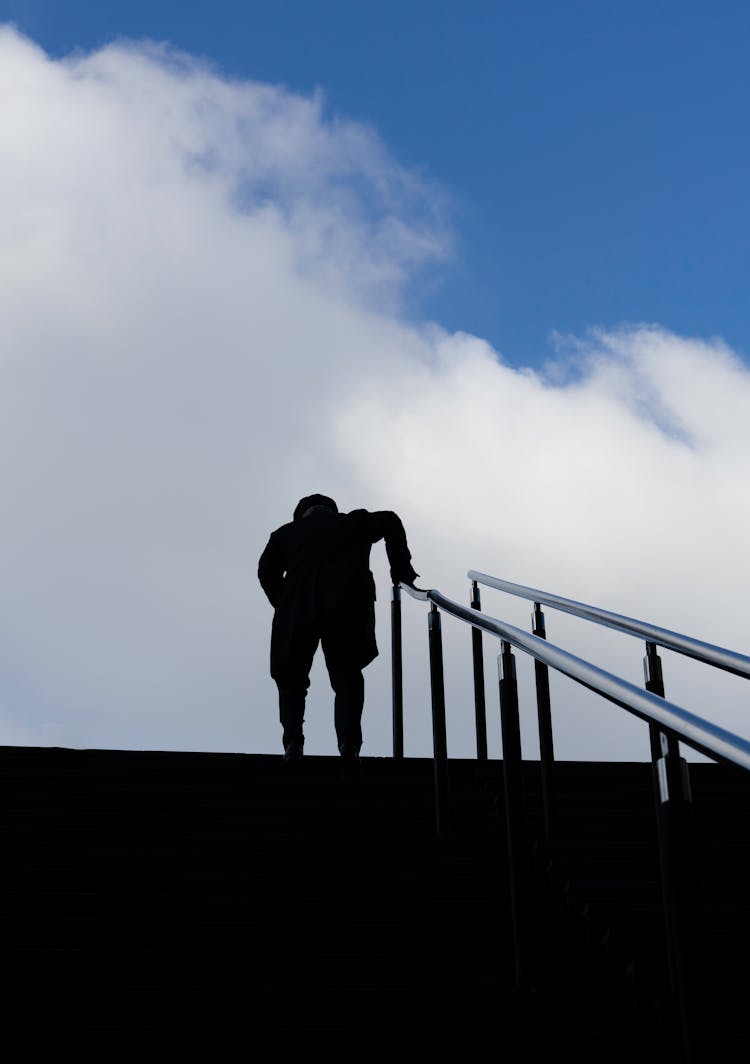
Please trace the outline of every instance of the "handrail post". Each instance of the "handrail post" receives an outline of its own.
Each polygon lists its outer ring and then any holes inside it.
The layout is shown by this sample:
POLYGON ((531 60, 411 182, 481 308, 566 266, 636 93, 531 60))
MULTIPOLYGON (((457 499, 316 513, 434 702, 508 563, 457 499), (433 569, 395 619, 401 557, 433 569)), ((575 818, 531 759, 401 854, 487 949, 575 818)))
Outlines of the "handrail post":
MULTIPOLYGON (((661 660, 655 644, 651 642, 646 642, 646 655, 643 661, 644 668, 645 686, 648 691, 660 697, 665 698, 665 690, 661 660)), ((649 728, 650 745, 652 761, 656 762, 662 755, 661 746, 661 733, 657 725, 650 723, 649 728)))
POLYGON ((433 602, 428 617, 428 630, 432 709, 436 829, 439 836, 445 834, 447 823, 447 746, 442 642, 440 613, 433 602))
MULTIPOLYGON (((650 725, 650 732, 661 880, 671 992, 675 1002, 675 1019, 681 1043, 682 1059, 689 1064, 701 1060, 700 1048, 697 1042, 700 1006, 697 982, 702 965, 702 929, 697 920, 698 910, 695 883, 696 872, 693 849, 692 801, 687 760, 681 757, 677 736, 650 725)), ((655 643, 647 642, 644 660, 645 687, 653 693, 665 698, 661 661, 655 643)))
POLYGON ((503 774, 506 820, 506 837, 511 899, 516 984, 519 989, 529 989, 529 872, 526 833, 526 821, 518 695, 515 662, 510 643, 503 640, 498 658, 499 688, 503 754, 503 774))
MULTIPOLYGON (((487 745, 486 708, 482 633, 480 629, 472 627, 473 672, 474 682, 477 759, 477 761, 486 761, 488 756, 487 745)), ((471 607, 476 610, 481 611, 481 602, 479 589, 477 581, 472 581, 471 607)))
POLYGON ((392 590, 391 616, 392 658, 392 704, 393 726, 393 759, 402 760, 404 755, 403 734, 403 665, 402 640, 401 592, 398 584, 394 584, 392 590))
MULTIPOLYGON (((541 782, 544 816, 545 836, 547 840, 551 839, 556 801, 554 786, 554 751, 549 679, 549 671, 547 665, 535 658, 534 663, 536 687, 540 753, 541 782)), ((546 640, 545 618, 540 603, 535 602, 532 617, 532 634, 546 640)))

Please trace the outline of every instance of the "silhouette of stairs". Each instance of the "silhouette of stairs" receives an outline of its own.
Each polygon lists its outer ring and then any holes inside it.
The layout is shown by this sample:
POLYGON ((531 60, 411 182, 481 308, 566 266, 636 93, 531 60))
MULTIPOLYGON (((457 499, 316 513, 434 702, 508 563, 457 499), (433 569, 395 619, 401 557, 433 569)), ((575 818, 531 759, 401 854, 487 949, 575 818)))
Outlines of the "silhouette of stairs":
MULTIPOLYGON (((423 1046, 573 1051, 577 1060, 669 1059, 667 981, 649 764, 567 763, 556 765, 559 806, 554 843, 542 841, 538 763, 525 762, 532 876, 533 986, 522 993, 516 988, 504 839, 502 762, 450 761, 451 821, 444 838, 435 836, 432 760, 364 758, 360 781, 344 783, 337 758, 310 757, 290 775, 275 755, 149 752, 0 747, 2 802, 2 1026, 5 1032, 52 1039, 88 1034, 163 1037, 165 1045, 229 1042, 240 1034, 281 1039, 284 1046, 358 1035, 357 1046, 389 1048, 412 1036, 423 1046)), ((750 1045, 748 946, 750 931, 750 801, 744 779, 718 765, 693 766, 700 835, 701 901, 711 993, 704 1003, 719 1057, 750 1045)))

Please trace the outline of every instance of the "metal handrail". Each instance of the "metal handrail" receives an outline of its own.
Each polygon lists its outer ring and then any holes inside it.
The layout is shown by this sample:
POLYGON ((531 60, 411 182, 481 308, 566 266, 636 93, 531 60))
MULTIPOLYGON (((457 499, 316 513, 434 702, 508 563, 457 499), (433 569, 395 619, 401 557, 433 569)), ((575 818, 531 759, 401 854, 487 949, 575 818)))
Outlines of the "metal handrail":
POLYGON ((673 733, 684 743, 715 760, 732 763, 750 771, 750 741, 709 722, 688 710, 636 686, 540 638, 482 612, 464 606, 448 598, 436 589, 422 590, 401 583, 400 588, 417 600, 432 602, 446 612, 527 652, 537 659, 648 722, 673 733))
POLYGON ((533 588, 503 580, 471 569, 467 575, 470 580, 534 602, 540 603, 600 625, 642 638, 647 641, 740 676, 750 678, 750 657, 717 645, 707 643, 677 632, 610 611, 533 588))
POLYGON ((487 755, 481 751, 480 726, 485 727, 481 632, 486 632, 502 641, 498 662, 507 850, 517 986, 522 989, 530 987, 530 915, 529 844, 525 810, 518 691, 513 646, 534 657, 540 727, 540 766, 546 830, 549 836, 554 814, 553 753, 547 672, 550 667, 649 723, 655 805, 670 984, 677 1007, 675 1018, 685 1064, 696 1064, 703 1056, 696 1050, 703 1037, 702 1023, 697 1014, 697 988, 702 977, 701 940, 694 918, 697 911, 695 868, 692 853, 693 819, 688 766, 680 754, 680 742, 713 759, 750 771, 750 742, 665 699, 657 644, 740 675, 750 676, 749 657, 619 615, 471 571, 473 588, 470 608, 449 599, 436 589, 419 589, 405 584, 393 585, 394 642, 394 757, 398 727, 402 727, 400 591, 431 605, 428 619, 434 748, 436 823, 441 835, 448 803, 447 754, 440 610, 472 626, 474 659, 478 760, 487 755), (587 619, 646 639, 645 690, 547 641, 541 602, 587 619), (534 604, 533 635, 481 611, 478 590, 479 581, 530 599, 534 604))

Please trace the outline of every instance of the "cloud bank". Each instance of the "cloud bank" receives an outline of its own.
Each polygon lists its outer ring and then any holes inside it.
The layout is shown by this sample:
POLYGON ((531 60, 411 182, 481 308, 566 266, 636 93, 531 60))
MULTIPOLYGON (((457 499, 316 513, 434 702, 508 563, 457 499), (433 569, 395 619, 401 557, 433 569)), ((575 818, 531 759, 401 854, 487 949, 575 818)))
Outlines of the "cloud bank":
MULTIPOLYGON (((276 752, 280 735, 267 661, 271 611, 256 581, 257 560, 271 530, 289 519, 298 497, 317 490, 335 496, 341 508, 396 509, 404 519, 421 582, 467 602, 466 570, 473 567, 746 651, 747 546, 750 373, 720 340, 679 337, 652 323, 594 329, 584 338, 557 338, 555 357, 541 371, 515 367, 480 338, 407 322, 409 283, 449 252, 442 193, 396 163, 371 129, 327 117, 323 97, 302 97, 276 86, 228 80, 202 62, 150 43, 126 43, 56 61, 8 26, 0 29, 0 93, 13 104, 0 113, 0 433, 0 479, 4 508, 0 580, 0 744, 276 752)), ((644 726, 563 681, 552 682, 558 756, 644 758, 649 750, 644 726)), ((742 734, 749 734, 743 684, 665 654, 666 695, 742 734)), ((364 753, 387 755, 390 741, 389 591, 384 551, 375 546, 381 656, 368 671, 364 753)), ((405 601, 407 753, 426 756, 431 748, 424 609, 405 601)), ((450 752, 468 757, 473 749, 469 635, 447 617, 445 630, 450 752)), ((638 683, 643 649, 636 641, 548 614, 548 637, 638 683)), ((308 750, 334 752, 331 700, 323 668, 316 662, 307 718, 308 750)), ((535 723, 529 664, 519 661, 527 756, 535 756, 535 723)), ((485 591, 485 609, 527 628, 528 603, 485 591)), ((494 653, 486 642, 491 752, 500 751, 494 653)))

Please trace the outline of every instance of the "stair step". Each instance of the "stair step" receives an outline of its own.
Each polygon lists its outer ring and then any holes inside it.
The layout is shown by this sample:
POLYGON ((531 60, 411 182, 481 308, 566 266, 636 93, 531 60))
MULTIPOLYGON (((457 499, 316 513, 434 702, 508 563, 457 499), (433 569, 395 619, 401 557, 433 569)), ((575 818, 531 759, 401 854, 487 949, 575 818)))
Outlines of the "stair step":
MULTIPOLYGON (((530 990, 516 988, 502 762, 450 761, 448 775, 451 807, 442 838, 435 831, 433 766, 430 759, 365 758, 359 786, 342 785, 339 758, 308 757, 293 777, 282 771, 278 755, 0 748, 0 930, 0 981, 5 1005, 0 1025, 27 1041, 88 1034, 161 1037, 172 1053, 178 1036, 206 1037, 207 1049, 239 1032, 265 1032, 288 1048, 290 1040, 364 1033, 392 1053, 394 1038, 412 1034, 420 1047, 486 1050, 489 1038, 524 1055, 572 1053, 578 1061, 645 1059, 643 1046, 654 1046, 654 1060, 668 1060, 668 1037, 673 1037, 651 764, 561 762, 553 767, 558 803, 552 841, 541 841, 543 826, 539 764, 523 762, 532 874, 523 898, 529 905, 530 990)), ((741 776, 690 768, 695 810, 699 928, 704 932, 706 980, 703 1002, 718 1052, 736 1050, 750 1034, 750 846, 750 794, 741 776)))

